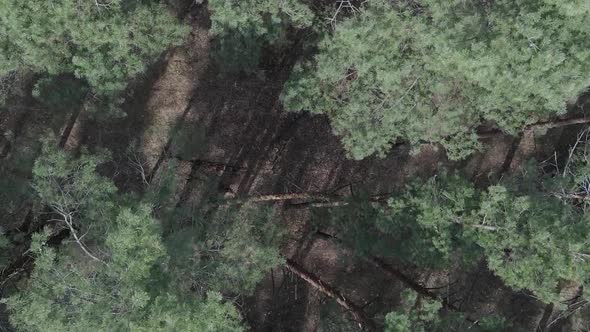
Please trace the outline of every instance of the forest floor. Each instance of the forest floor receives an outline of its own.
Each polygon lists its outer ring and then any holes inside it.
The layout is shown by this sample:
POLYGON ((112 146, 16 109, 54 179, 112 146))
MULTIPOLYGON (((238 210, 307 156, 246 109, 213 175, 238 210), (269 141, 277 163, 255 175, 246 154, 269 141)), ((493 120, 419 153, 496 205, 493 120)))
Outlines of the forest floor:
MULTIPOLYGON (((327 117, 283 111, 279 96, 295 59, 287 56, 270 61, 256 74, 222 76, 211 59, 208 14, 204 7, 194 7, 188 18, 194 29, 185 44, 168 52, 133 85, 124 108, 128 117, 107 123, 95 121, 83 111, 69 110, 56 114, 31 110, 37 106, 32 102, 16 112, 0 117, 0 131, 10 134, 11 146, 6 150, 25 149, 40 136, 49 123, 61 136, 61 145, 73 151, 83 145, 106 148, 113 152, 117 167, 110 170, 120 188, 133 191, 141 186, 143 181, 157 179, 162 170, 174 167, 179 179, 178 205, 198 204, 213 179, 217 192, 229 198, 268 194, 319 193, 346 196, 362 192, 370 194, 389 193, 416 177, 433 175, 445 168, 460 169, 480 183, 514 169, 529 158, 548 159, 558 147, 563 152, 580 127, 562 127, 540 135, 531 130, 521 137, 498 135, 484 140, 484 150, 462 162, 449 162, 442 151, 433 146, 424 146, 419 153, 412 155, 408 146, 398 145, 384 158, 370 158, 360 161, 349 160, 337 137, 333 135, 327 117), (145 177, 129 161, 131 156, 140 156, 145 177)), ((329 239, 314 236, 318 227, 309 208, 297 207, 297 200, 281 203, 281 221, 288 227, 288 240, 282 250, 283 254, 320 278, 358 305, 369 315, 383 315, 398 302, 403 283, 329 239)), ((546 306, 528 295, 511 291, 489 272, 483 263, 471 270, 431 271, 420 270, 388 260, 388 263, 474 317, 498 311, 527 331, 536 331, 540 321, 556 317, 557 311, 544 316, 546 306)), ((241 300, 244 314, 256 331, 317 331, 320 317, 329 304, 326 297, 285 268, 279 268, 270 272, 257 289, 254 296, 241 300)), ((13 220, 25 220, 28 208, 24 206, 15 210, 23 215, 13 220)), ((10 155, 0 143, 0 158, 10 155)), ((286 50, 284 54, 297 54, 297 50, 286 50)), ((8 230, 20 225, 2 225, 8 230)), ((554 324, 556 332, 566 327, 554 324)), ((331 229, 320 229, 327 234, 331 229)))

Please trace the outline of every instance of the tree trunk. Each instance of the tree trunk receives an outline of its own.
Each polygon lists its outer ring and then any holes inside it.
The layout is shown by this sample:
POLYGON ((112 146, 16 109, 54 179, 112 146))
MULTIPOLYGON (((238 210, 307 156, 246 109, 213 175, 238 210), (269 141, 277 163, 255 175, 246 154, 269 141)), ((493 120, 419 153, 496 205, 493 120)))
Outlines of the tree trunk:
MULTIPOLYGON (((390 278, 399 280, 405 285, 420 295, 437 301, 440 301, 444 308, 451 311, 460 312, 460 309, 437 294, 431 291, 421 284, 415 281, 408 276, 384 262, 382 259, 372 256, 371 257, 359 256, 365 261, 373 265, 386 274, 390 278)), ((320 231, 317 231, 315 235, 335 242, 341 245, 343 245, 341 240, 334 236, 320 231)), ((477 321, 465 316, 465 320, 477 325, 477 321)))
POLYGON ((584 195, 586 194, 568 193, 553 193, 553 196, 563 199, 570 199, 587 201, 590 200, 590 196, 584 195))
POLYGON ((245 197, 243 198, 238 198, 230 200, 231 202, 242 203, 274 202, 292 200, 320 201, 328 202, 342 197, 318 193, 302 192, 304 193, 295 193, 273 194, 262 195, 245 197))
POLYGON ((368 318, 362 309, 329 285, 324 282, 316 276, 306 270, 292 260, 287 259, 285 266, 287 269, 305 281, 311 286, 335 301, 341 306, 351 313, 355 321, 357 321, 360 326, 372 331, 376 329, 374 322, 368 318))
MULTIPOLYGON (((529 130, 546 128, 545 129, 557 128, 571 125, 580 124, 590 123, 590 117, 580 117, 578 118, 561 119, 554 121, 542 121, 535 123, 529 125, 524 128, 523 132, 529 130)), ((490 138, 495 136, 505 134, 500 130, 493 130, 485 132, 479 132, 477 136, 481 139, 490 138)))
MULTIPOLYGON (((239 198, 231 198, 225 201, 228 203, 233 203, 237 204, 242 203, 254 203, 275 202, 295 200, 301 200, 304 202, 290 204, 293 206, 300 208, 307 208, 312 207, 321 208, 340 207, 349 205, 350 203, 347 196, 323 194, 323 193, 304 192, 302 193, 266 194, 266 195, 251 196, 239 198)), ((384 194, 379 194, 368 197, 369 202, 382 202, 387 200, 391 195, 389 192, 384 194)))

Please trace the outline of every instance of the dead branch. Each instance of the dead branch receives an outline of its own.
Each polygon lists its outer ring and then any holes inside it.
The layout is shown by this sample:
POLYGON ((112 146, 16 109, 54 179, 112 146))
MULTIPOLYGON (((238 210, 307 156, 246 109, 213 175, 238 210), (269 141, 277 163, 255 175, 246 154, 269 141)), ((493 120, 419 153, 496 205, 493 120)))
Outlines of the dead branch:
MULTIPOLYGON (((272 194, 255 196, 240 198, 230 198, 227 202, 240 203, 254 203, 273 202, 293 200, 304 200, 304 202, 298 203, 293 203, 290 205, 299 208, 328 208, 348 206, 351 202, 347 197, 330 195, 318 193, 293 193, 289 194, 272 194)), ((390 198, 392 194, 389 193, 370 196, 367 200, 372 203, 384 203, 390 198)), ((480 229, 491 231, 497 231, 498 227, 482 224, 470 224, 469 226, 480 229)))
POLYGON ((484 224, 474 224, 472 225, 468 225, 475 228, 480 229, 491 231, 497 231, 498 229, 498 227, 486 225, 484 224))
POLYGON ((588 138, 590 133, 590 128, 588 128, 578 133, 576 140, 576 141, 573 146, 569 149, 569 153, 568 156, 563 172, 562 177, 566 176, 569 170, 569 166, 573 158, 577 148, 579 144, 584 144, 588 142, 588 138))
POLYGON ((343 9, 348 9, 350 12, 355 13, 359 11, 357 7, 354 6, 350 0, 337 0, 338 7, 332 17, 328 19, 329 22, 333 29, 334 28, 335 28, 338 16, 343 9))
POLYGON ((573 125, 578 124, 583 124, 590 123, 590 118, 584 117, 579 117, 581 118, 560 119, 562 120, 553 121, 539 122, 531 125, 526 128, 529 129, 542 127, 540 128, 556 128, 573 125))
POLYGON ((67 213, 58 207, 52 206, 53 210, 60 215, 64 219, 61 219, 68 227, 72 235, 79 246, 84 252, 87 255, 92 259, 101 263, 106 264, 105 262, 92 254, 86 247, 78 236, 76 231, 73 225, 73 219, 71 213, 67 213))
MULTIPOLYGON (((417 282, 416 282, 406 275, 400 271, 392 267, 385 263, 382 259, 375 257, 370 257, 362 256, 361 255, 362 259, 381 270, 388 276, 393 279, 397 279, 413 290, 417 293, 426 297, 434 299, 438 299, 438 296, 430 291, 424 286, 417 282)), ((324 233, 326 232, 317 231, 314 235, 324 239, 329 240, 338 244, 339 245, 343 245, 342 241, 338 238, 330 234, 324 233)))
POLYGON ((340 201, 324 202, 306 202, 297 204, 293 204, 291 205, 297 208, 328 208, 339 207, 348 206, 350 202, 348 201, 342 200, 338 200, 340 201))
POLYGON ((374 322, 368 318, 360 306, 357 305, 348 299, 339 292, 324 282, 319 278, 306 270, 292 260, 287 259, 285 266, 287 269, 305 281, 311 286, 335 301, 353 315, 354 320, 358 322, 360 327, 364 327, 370 330, 375 330, 376 328, 374 322))
MULTIPOLYGON (((361 255, 362 259, 381 270, 389 277, 393 279, 397 279, 420 295, 433 299, 439 300, 439 296, 429 290, 421 284, 413 280, 402 272, 385 263, 381 258, 373 257, 362 256, 361 255)), ((317 231, 314 235, 319 237, 336 243, 339 245, 344 245, 340 239, 330 234, 324 233, 326 232, 317 231)))
POLYGON ((148 174, 144 164, 145 164, 142 160, 140 153, 135 149, 129 149, 131 150, 127 152, 127 157, 130 165, 140 176, 144 185, 149 186, 148 178, 148 174))
POLYGON ((565 310, 559 314, 556 318, 546 325, 548 330, 549 329, 555 324, 560 321, 569 317, 579 310, 581 310, 589 304, 590 302, 589 302, 585 300, 581 300, 571 305, 565 310))
POLYGON ((111 4, 111 2, 110 1, 106 2, 100 2, 99 0, 95 0, 95 3, 96 7, 100 9, 101 7, 104 8, 109 8, 111 4))

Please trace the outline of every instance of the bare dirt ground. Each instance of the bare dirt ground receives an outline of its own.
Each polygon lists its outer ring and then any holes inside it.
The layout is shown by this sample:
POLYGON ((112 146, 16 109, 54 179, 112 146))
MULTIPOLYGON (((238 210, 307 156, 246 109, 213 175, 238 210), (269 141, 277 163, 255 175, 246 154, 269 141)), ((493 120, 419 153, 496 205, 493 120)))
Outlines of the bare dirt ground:
MULTIPOLYGON (((517 138, 500 135, 484 140, 485 149, 463 162, 455 163, 446 160, 444 153, 432 146, 425 146, 418 155, 410 155, 408 146, 397 146, 384 159, 370 158, 360 161, 349 160, 337 138, 332 133, 326 117, 284 112, 278 97, 295 59, 287 57, 267 62, 258 74, 221 76, 210 56, 210 46, 208 14, 205 7, 194 7, 188 19, 194 28, 184 45, 169 52, 134 84, 124 108, 128 118, 109 122, 97 122, 84 116, 61 118, 62 123, 69 130, 64 145, 104 147, 112 151, 117 165, 128 164, 129 146, 138 147, 148 177, 157 177, 159 171, 175 160, 180 183, 179 204, 189 205, 198 202, 209 179, 214 178, 219 194, 234 197, 265 194, 316 192, 346 195, 361 192, 373 194, 387 193, 399 188, 411 178, 435 174, 445 167, 462 169, 474 179, 483 182, 515 168, 529 158, 548 158, 556 147, 565 147, 578 130, 570 127, 550 131, 543 135, 532 133, 517 138)), ((315 231, 309 210, 282 205, 281 221, 288 229, 288 239, 282 253, 331 285, 371 315, 383 315, 398 302, 403 283, 389 277, 376 267, 367 263, 336 243, 310 235, 315 231)), ((407 275, 433 289, 469 315, 478 317, 494 312, 501 312, 518 326, 528 331, 536 331, 546 307, 529 296, 506 288, 481 264, 472 270, 422 271, 402 266, 390 261, 407 275)), ((277 268, 268 274, 252 297, 243 302, 243 313, 256 331, 317 331, 322 309, 329 305, 323 295, 283 268, 277 268)), ((42 113, 31 112, 20 116, 12 115, 0 122, 4 135, 11 130, 17 136, 31 139, 12 139, 12 149, 29 144, 47 121, 42 113)), ((141 178, 134 167, 121 166, 110 170, 121 188, 132 190, 141 187, 141 178)), ((566 331, 567 322, 554 325, 556 331, 566 331)), ((297 54, 295 47, 284 52, 297 54)), ((556 318, 558 312, 548 314, 556 318)))

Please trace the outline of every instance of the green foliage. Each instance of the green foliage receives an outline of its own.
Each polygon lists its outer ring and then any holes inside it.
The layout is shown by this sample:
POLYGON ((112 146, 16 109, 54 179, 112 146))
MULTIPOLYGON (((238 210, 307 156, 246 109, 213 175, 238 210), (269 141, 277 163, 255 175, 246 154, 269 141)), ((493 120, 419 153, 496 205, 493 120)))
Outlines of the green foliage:
POLYGON ((571 281, 583 284, 587 283, 590 270, 590 263, 586 255, 590 250, 590 225, 587 214, 580 213, 576 208, 542 192, 530 192, 518 190, 518 188, 502 186, 492 186, 482 198, 480 210, 474 217, 474 224, 484 224, 494 231, 478 228, 473 229, 475 241, 485 250, 489 268, 502 278, 506 284, 516 289, 527 289, 531 291, 544 302, 557 302, 559 298, 559 286, 562 281, 571 281))
POLYGON ((111 180, 99 175, 96 171, 97 166, 107 161, 108 155, 104 153, 92 155, 84 153, 77 159, 55 146, 55 137, 49 136, 42 140, 42 149, 41 154, 35 162, 33 169, 33 179, 32 186, 41 200, 55 211, 61 214, 74 214, 87 220, 95 220, 110 213, 113 207, 113 196, 117 190, 111 180))
POLYGON ((338 236, 346 243, 354 248, 360 255, 393 256, 409 263, 425 267, 446 267, 453 261, 461 260, 466 263, 471 263, 482 254, 481 249, 463 235, 462 220, 478 208, 479 194, 474 187, 458 175, 443 175, 424 181, 415 181, 390 198, 385 204, 371 203, 360 197, 345 208, 339 208, 330 213, 333 226, 344 231, 338 236))
POLYGON ((104 249, 110 253, 110 258, 104 263, 89 260, 57 252, 53 249, 37 244, 35 252, 37 257, 34 271, 24 290, 5 300, 11 313, 11 322, 18 330, 27 331, 155 331, 242 331, 239 314, 231 304, 224 303, 219 295, 212 293, 198 301, 186 293, 179 296, 173 284, 163 287, 154 287, 151 280, 163 278, 170 279, 163 267, 167 254, 161 241, 157 222, 151 216, 151 209, 145 205, 134 209, 124 208, 120 210, 113 226, 108 232, 104 249))
MULTIPOLYGON (((142 200, 154 206, 159 206, 162 214, 175 214, 174 210, 177 203, 175 200, 176 199, 175 194, 178 187, 178 177, 177 179, 178 163, 176 160, 170 160, 162 165, 158 171, 157 179, 151 181, 146 191, 143 195, 142 200)), ((175 215, 170 218, 174 219, 175 215)))
POLYGON ((187 28, 180 25, 164 6, 155 1, 126 2, 119 0, 109 1, 107 6, 97 6, 94 1, 61 0, 48 2, 40 1, 23 2, 15 0, 0 0, 0 27, 0 74, 17 69, 24 69, 47 73, 51 75, 69 73, 88 82, 93 91, 106 99, 115 100, 126 86, 129 79, 144 71, 147 64, 153 61, 167 46, 178 44, 187 32, 187 28))
POLYGON ((417 295, 415 292, 407 290, 402 295, 402 306, 401 310, 389 313, 386 317, 385 322, 385 332, 408 332, 413 331, 417 332, 434 331, 439 322, 438 312, 442 307, 441 303, 433 300, 422 300, 416 305, 417 295))
POLYGON ((12 91, 12 85, 14 82, 14 75, 17 71, 9 71, 0 76, 0 110, 3 110, 3 106, 4 107, 7 100, 10 96, 12 91))
POLYGON ((461 332, 463 331, 490 332, 513 331, 507 323, 501 318, 495 315, 491 315, 482 319, 476 323, 472 323, 465 319, 462 314, 456 313, 444 312, 440 302, 429 299, 418 298, 417 293, 407 290, 402 293, 402 301, 399 309, 386 315, 384 330, 386 332, 434 332, 438 331, 442 332, 453 331, 461 332))
POLYGON ((88 92, 88 87, 82 82, 71 77, 59 76, 50 76, 39 79, 36 83, 33 89, 32 94, 39 102, 52 111, 62 111, 69 112, 76 111, 82 104, 88 92))
MULTIPOLYGON (((46 245, 53 231, 33 234, 29 252, 35 256, 35 268, 21 290, 3 301, 8 307, 11 322, 17 330, 28 331, 193 331, 244 331, 241 318, 234 305, 223 300, 220 294, 210 290, 232 291, 238 287, 255 287, 250 282, 256 282, 262 275, 259 264, 263 265, 274 258, 271 252, 249 250, 256 246, 239 237, 247 236, 261 243, 271 243, 275 238, 265 238, 266 233, 255 222, 234 226, 216 234, 207 228, 199 235, 214 242, 225 236, 219 256, 228 265, 233 263, 235 270, 221 264, 216 265, 218 277, 230 276, 228 280, 207 279, 208 289, 196 293, 185 287, 187 275, 178 274, 177 263, 191 266, 191 261, 184 261, 174 252, 169 253, 163 240, 161 223, 153 217, 151 205, 140 203, 136 195, 116 197, 113 182, 99 175, 96 168, 106 160, 106 155, 89 155, 84 152, 77 159, 57 148, 50 139, 44 139, 41 156, 35 161, 33 186, 43 202, 59 213, 74 215, 90 236, 84 237, 85 246, 94 252, 99 252, 101 259, 89 259, 82 244, 72 241, 57 250, 46 245), (227 284, 234 281, 241 283, 236 286, 227 284)), ((143 202, 150 202, 154 197, 150 195, 143 202)), ((187 281, 191 284, 197 284, 192 280, 187 281)))
POLYGON ((482 255, 486 258, 490 269, 512 288, 529 290, 543 302, 557 302, 559 298, 559 286, 565 281, 585 285, 589 283, 590 265, 590 215, 586 213, 585 204, 581 205, 575 201, 564 200, 542 185, 548 182, 536 170, 536 164, 522 171, 523 176, 514 176, 501 184, 492 186, 482 191, 457 176, 446 176, 411 185, 400 194, 393 195, 385 207, 373 206, 367 211, 354 206, 343 215, 335 214, 335 222, 340 222, 343 230, 343 239, 362 253, 383 256, 391 255, 412 264, 430 267, 446 267, 459 256, 466 263, 475 263, 482 255), (351 227, 352 223, 348 217, 358 221, 359 227, 351 227))
POLYGON ((298 66, 287 85, 283 97, 286 108, 328 114, 334 131, 341 139, 351 158, 360 159, 373 154, 384 155, 395 141, 404 140, 414 144, 425 142, 441 143, 446 148, 450 158, 461 159, 478 147, 475 128, 484 121, 493 121, 503 130, 513 133, 526 124, 552 115, 565 113, 567 101, 576 97, 590 85, 588 72, 590 67, 590 27, 585 24, 588 6, 580 5, 580 10, 570 1, 545 0, 476 2, 436 0, 421 1, 419 10, 405 2, 394 5, 385 0, 373 0, 366 3, 359 13, 338 24, 332 34, 326 35, 319 45, 319 52, 313 59, 298 66))
POLYGON ((30 180, 35 159, 38 153, 39 148, 36 146, 31 146, 25 149, 20 149, 14 152, 0 163, 0 213, 5 217, 18 214, 24 207, 24 205, 33 194, 30 187, 30 180))
POLYGON ((418 181, 407 187, 401 194, 393 196, 388 202, 387 207, 380 209, 380 217, 377 221, 377 226, 380 231, 393 237, 393 241, 395 248, 395 255, 415 264, 436 267, 448 266, 453 259, 457 260, 458 254, 462 254, 465 261, 470 262, 482 252, 468 240, 463 233, 462 223, 464 218, 469 216, 478 207, 479 195, 475 188, 459 175, 451 175, 447 176, 443 174, 441 177, 435 177, 425 182, 418 181))
POLYGON ((152 265, 166 253, 160 239, 160 232, 157 222, 150 217, 151 209, 146 206, 141 206, 136 212, 129 209, 122 209, 116 219, 117 230, 109 234, 106 239, 106 245, 112 251, 111 264, 110 268, 118 275, 126 278, 125 282, 131 283, 139 281, 148 276, 152 265))
POLYGON ((223 71, 253 70, 257 67, 262 48, 269 45, 276 45, 285 41, 287 29, 291 27, 298 29, 310 26, 314 18, 313 12, 300 0, 210 0, 208 4, 212 22, 210 33, 217 39, 217 47, 216 56, 221 64, 223 71))
POLYGON ((344 243, 353 248, 357 254, 364 256, 383 254, 389 255, 393 250, 391 246, 393 241, 392 241, 376 227, 377 221, 381 219, 379 209, 374 205, 364 195, 350 200, 346 206, 330 210, 326 215, 323 210, 317 211, 314 219, 320 221, 329 220, 331 225, 336 229, 341 231, 339 237, 344 243))
POLYGON ((185 202, 181 206, 176 202, 176 198, 175 163, 169 163, 162 173, 155 185, 151 185, 144 199, 159 208, 158 213, 164 229, 166 246, 170 254, 169 267, 182 289, 186 291, 195 290, 202 294, 208 291, 247 295, 251 294, 260 280, 273 268, 284 262, 279 250, 279 246, 283 237, 283 229, 275 220, 276 214, 274 209, 244 204, 232 204, 218 197, 218 183, 213 179, 206 179, 200 185, 200 197, 203 201, 193 202, 185 202))
POLYGON ((321 306, 320 316, 320 320, 318 326, 318 332, 358 332, 360 329, 358 323, 351 320, 347 317, 345 311, 344 313, 342 309, 334 300, 331 300, 321 306))
POLYGON ((191 280, 191 286, 195 285, 202 290, 226 291, 247 295, 252 293, 256 285, 270 269, 284 263, 279 251, 279 245, 282 238, 282 232, 278 225, 272 221, 274 210, 249 207, 225 207, 206 219, 197 217, 192 227, 180 230, 172 234, 168 241, 170 251, 174 256, 171 262, 173 268, 178 270, 177 274, 186 276, 191 280))

